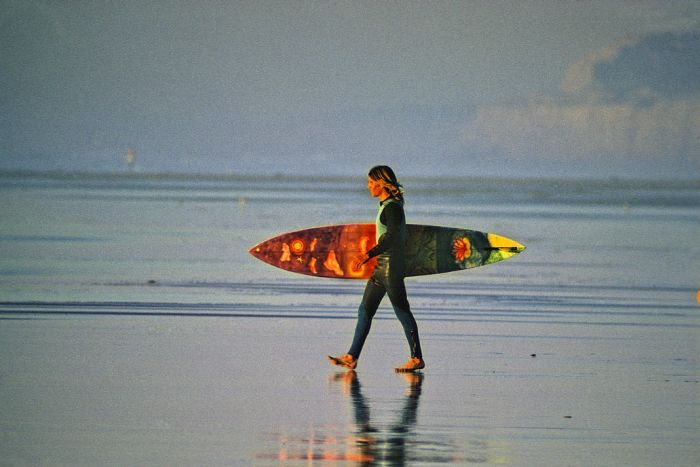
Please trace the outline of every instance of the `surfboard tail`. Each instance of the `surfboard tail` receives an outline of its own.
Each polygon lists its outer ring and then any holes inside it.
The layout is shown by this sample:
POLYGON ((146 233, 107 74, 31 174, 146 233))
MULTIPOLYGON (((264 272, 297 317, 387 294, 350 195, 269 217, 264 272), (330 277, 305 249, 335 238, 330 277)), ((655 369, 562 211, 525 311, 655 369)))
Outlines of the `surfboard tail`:
POLYGON ((258 259, 273 266, 292 272, 320 277, 351 279, 364 279, 370 276, 376 264, 376 259, 355 267, 354 262, 357 257, 366 253, 375 244, 375 224, 343 224, 299 230, 282 234, 258 244, 249 250, 249 253, 258 259))

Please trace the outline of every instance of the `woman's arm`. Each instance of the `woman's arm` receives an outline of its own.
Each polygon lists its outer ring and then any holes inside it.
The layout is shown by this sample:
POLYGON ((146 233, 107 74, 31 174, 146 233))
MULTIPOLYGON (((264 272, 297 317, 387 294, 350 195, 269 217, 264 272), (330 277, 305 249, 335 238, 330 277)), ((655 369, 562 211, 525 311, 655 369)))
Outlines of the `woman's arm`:
POLYGON ((403 209, 400 204, 392 202, 384 208, 380 217, 380 222, 386 226, 387 230, 379 239, 377 245, 367 252, 367 256, 370 258, 377 256, 389 250, 394 244, 400 236, 399 233, 399 229, 405 223, 403 209))

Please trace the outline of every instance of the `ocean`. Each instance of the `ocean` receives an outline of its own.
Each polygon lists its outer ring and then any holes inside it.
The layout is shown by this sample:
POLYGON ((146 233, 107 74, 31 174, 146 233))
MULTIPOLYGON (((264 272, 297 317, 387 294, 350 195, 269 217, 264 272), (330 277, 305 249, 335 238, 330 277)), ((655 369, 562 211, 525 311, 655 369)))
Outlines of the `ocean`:
POLYGON ((700 244, 700 182, 471 178, 405 178, 407 222, 451 226, 497 233, 523 243, 528 249, 508 261, 466 271, 407 279, 409 299, 420 328, 428 366, 421 376, 398 378, 390 369, 406 358, 402 333, 388 304, 381 307, 357 373, 337 372, 324 361, 325 354, 346 352, 364 282, 297 276, 264 264, 247 253, 252 245, 283 232, 320 225, 373 221, 377 204, 366 192, 366 177, 232 176, 127 173, 91 174, 0 172, 0 397, 2 404, 0 455, 9 465, 274 465, 327 461, 355 463, 557 465, 698 465, 700 425, 700 244))

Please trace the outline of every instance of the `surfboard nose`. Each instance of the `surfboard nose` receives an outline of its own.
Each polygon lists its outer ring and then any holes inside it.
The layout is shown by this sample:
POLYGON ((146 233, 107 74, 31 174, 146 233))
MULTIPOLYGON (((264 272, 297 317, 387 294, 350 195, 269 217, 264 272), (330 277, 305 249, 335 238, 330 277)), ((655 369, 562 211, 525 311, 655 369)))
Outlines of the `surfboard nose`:
POLYGON ((488 249, 490 253, 486 262, 487 264, 505 260, 514 256, 522 252, 525 248, 525 246, 509 238, 494 234, 488 233, 487 237, 490 245, 488 249))
POLYGON ((514 253, 520 253, 526 249, 527 248, 523 245, 517 242, 510 240, 514 244, 507 246, 507 251, 514 253))
POLYGON ((515 252, 516 253, 520 253, 526 249, 526 246, 523 245, 517 242, 513 241, 514 245, 512 247, 511 245, 511 250, 515 252))
POLYGON ((499 250, 503 252, 512 253, 519 253, 525 250, 525 246, 509 238, 502 236, 496 234, 488 233, 488 238, 491 248, 495 250, 499 250))

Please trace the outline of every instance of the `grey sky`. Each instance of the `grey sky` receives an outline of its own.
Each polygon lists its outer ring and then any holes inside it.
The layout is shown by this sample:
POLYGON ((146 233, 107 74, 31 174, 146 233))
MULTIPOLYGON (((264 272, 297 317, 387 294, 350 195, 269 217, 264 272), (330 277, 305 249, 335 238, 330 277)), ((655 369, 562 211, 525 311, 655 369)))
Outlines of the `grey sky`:
POLYGON ((682 174, 700 167, 694 120, 698 117, 698 87, 670 96, 656 95, 646 104, 657 112, 643 115, 636 107, 624 115, 625 138, 613 135, 614 143, 597 144, 598 130, 574 122, 551 133, 551 123, 527 116, 549 106, 548 112, 609 112, 612 100, 600 95, 601 86, 626 96, 647 92, 639 72, 664 80, 664 75, 638 67, 662 37, 685 37, 686 53, 677 57, 679 73, 693 77, 700 63, 695 46, 700 25, 699 1, 573 2, 562 1, 472 2, 362 1, 351 2, 71 1, 66 2, 12 1, 0 2, 0 101, 4 109, 0 118, 0 166, 76 170, 122 170, 127 147, 133 148, 142 171, 244 172, 310 170, 319 173, 353 173, 377 162, 394 163, 405 173, 528 175, 586 174, 592 163, 611 156, 618 158, 613 172, 624 174, 637 170, 633 160, 641 153, 647 168, 634 176, 675 176, 653 151, 637 133, 654 129, 633 127, 657 115, 665 119, 692 120, 683 128, 661 128, 658 133, 688 135, 671 158, 682 174), (566 91, 565 79, 587 69, 586 59, 599 74, 609 61, 629 71, 582 79, 584 93, 566 91), (571 143, 578 145, 569 155, 559 153, 571 143), (609 84, 617 75, 630 82, 609 84))

